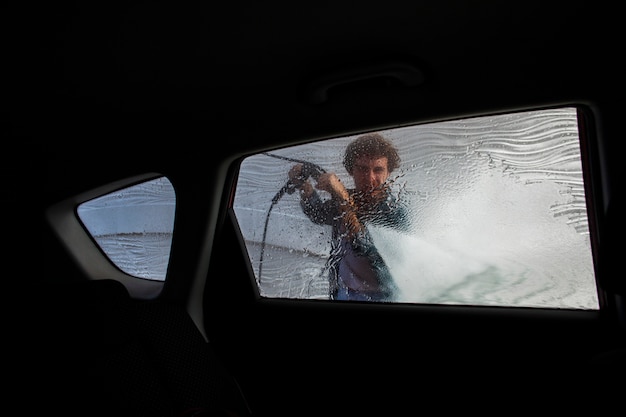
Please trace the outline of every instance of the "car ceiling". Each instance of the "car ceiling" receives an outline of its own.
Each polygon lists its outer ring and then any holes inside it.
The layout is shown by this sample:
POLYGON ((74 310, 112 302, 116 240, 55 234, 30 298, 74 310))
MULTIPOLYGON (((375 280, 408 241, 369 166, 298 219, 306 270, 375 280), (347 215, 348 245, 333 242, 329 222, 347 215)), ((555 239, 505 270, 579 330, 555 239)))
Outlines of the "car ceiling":
MULTIPOLYGON (((18 99, 26 110, 19 120, 28 126, 35 118, 47 151, 56 154, 58 168, 69 158, 74 165, 84 155, 84 170, 104 164, 123 149, 128 158, 116 157, 117 175, 137 173, 154 165, 142 161, 189 160, 199 147, 219 143, 219 153, 226 159, 261 149, 357 129, 428 120, 573 100, 612 102, 620 69, 619 26, 613 24, 618 13, 593 1, 546 2, 542 1, 507 2, 438 0, 373 3, 324 2, 268 3, 247 1, 230 3, 153 1, 51 3, 36 17, 25 19, 34 32, 21 28, 17 33, 45 48, 45 62, 24 68, 26 94, 18 99), (341 69, 389 61, 410 63, 425 75, 423 84, 402 89, 352 91, 349 95, 339 95, 322 104, 310 104, 302 94, 306 80, 341 69)), ((59 177, 48 177, 58 200, 92 184, 64 184, 63 169, 57 170, 59 177)), ((33 51, 16 44, 21 57, 32 58, 33 51)), ((93 182, 118 179, 102 171, 93 182)))

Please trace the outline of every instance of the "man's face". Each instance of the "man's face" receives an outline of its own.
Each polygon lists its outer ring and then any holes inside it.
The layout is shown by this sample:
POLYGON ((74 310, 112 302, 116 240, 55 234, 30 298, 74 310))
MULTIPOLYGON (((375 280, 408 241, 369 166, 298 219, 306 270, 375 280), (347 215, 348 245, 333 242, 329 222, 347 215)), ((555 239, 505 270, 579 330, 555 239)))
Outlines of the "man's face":
POLYGON ((353 167, 352 174, 355 184, 356 191, 359 192, 373 194, 377 194, 382 192, 382 186, 389 176, 388 163, 387 157, 381 157, 361 156, 356 159, 353 167))

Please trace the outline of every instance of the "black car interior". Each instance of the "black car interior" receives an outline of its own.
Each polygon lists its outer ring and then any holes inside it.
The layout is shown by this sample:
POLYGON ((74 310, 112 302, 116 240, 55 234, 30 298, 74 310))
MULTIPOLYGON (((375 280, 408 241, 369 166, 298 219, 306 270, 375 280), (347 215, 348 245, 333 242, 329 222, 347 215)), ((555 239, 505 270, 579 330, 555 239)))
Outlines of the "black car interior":
MULTIPOLYGON (((167 276, 157 296, 141 298, 105 269, 85 269, 80 262, 96 265, 103 259, 77 258, 46 217, 37 224, 44 236, 27 250, 45 258, 26 261, 44 264, 39 274, 17 273, 27 282, 27 346, 24 411, 82 416, 143 416, 160 417, 406 414, 429 412, 569 412, 618 403, 623 395, 626 354, 626 285, 621 268, 623 223, 621 139, 623 77, 621 24, 616 24, 617 8, 595 2, 445 2, 397 2, 368 4, 160 2, 79 3, 53 4, 35 32, 46 53, 40 76, 33 82, 33 66, 21 73, 22 91, 11 104, 9 140, 36 145, 42 161, 35 169, 40 187, 26 180, 8 203, 22 207, 16 196, 33 195, 43 211, 97 187, 154 172, 168 177, 176 191, 176 215, 167 276), (585 179, 593 193, 588 202, 599 303, 599 310, 424 304, 337 303, 315 300, 259 298, 250 259, 243 249, 241 231, 231 211, 240 164, 246 156, 334 137, 400 126, 563 106, 584 108, 588 149, 585 179)), ((18 181, 16 161, 7 163, 9 180, 18 181)), ((15 63, 29 56, 30 36, 15 63)))

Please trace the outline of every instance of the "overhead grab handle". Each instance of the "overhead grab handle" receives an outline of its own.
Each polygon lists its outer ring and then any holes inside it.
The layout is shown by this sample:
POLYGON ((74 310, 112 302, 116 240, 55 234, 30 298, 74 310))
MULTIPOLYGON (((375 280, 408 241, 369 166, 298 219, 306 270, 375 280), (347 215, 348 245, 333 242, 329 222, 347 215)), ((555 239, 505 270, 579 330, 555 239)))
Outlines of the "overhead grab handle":
POLYGON ((375 63, 341 68, 325 75, 316 78, 307 84, 307 95, 308 99, 311 104, 319 104, 327 101, 331 89, 342 86, 381 79, 391 80, 400 85, 408 87, 413 87, 422 84, 424 80, 424 74, 420 69, 408 63, 400 61, 387 61, 375 63))

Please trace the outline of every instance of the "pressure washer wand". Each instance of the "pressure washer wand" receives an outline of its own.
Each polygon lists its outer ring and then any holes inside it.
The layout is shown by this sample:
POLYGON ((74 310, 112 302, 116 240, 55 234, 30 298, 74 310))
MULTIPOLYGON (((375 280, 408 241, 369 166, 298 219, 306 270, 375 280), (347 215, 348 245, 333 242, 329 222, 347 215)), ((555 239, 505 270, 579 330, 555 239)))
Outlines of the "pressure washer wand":
MULTIPOLYGON (((268 153, 265 153, 265 155, 289 161, 302 164, 302 170, 299 180, 306 181, 310 177, 311 177, 317 180, 321 174, 327 172, 320 166, 310 162, 301 160, 268 153)), ((273 198, 271 202, 275 203, 279 201, 285 193, 289 194, 293 194, 297 188, 295 184, 289 179, 273 198)))

